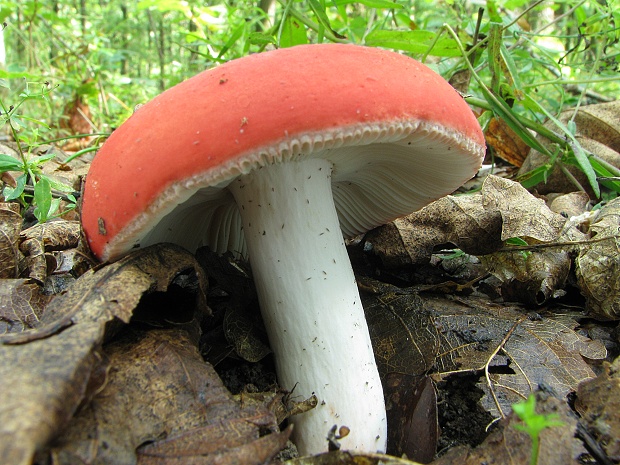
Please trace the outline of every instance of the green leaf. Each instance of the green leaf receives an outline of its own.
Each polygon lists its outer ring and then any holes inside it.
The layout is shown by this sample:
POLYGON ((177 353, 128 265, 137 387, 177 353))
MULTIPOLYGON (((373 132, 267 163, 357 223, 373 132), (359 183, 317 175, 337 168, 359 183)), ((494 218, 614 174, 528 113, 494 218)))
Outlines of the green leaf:
POLYGON ((27 174, 23 174, 16 179, 16 188, 9 187, 11 186, 6 186, 3 191, 3 195, 6 201, 14 200, 18 198, 23 194, 27 178, 27 174))
POLYGON ((33 213, 38 220, 42 223, 48 220, 51 213, 52 205, 51 185, 47 177, 41 177, 34 187, 34 199, 36 206, 33 213))
MULTIPOLYGON (((612 178, 616 177, 617 173, 611 171, 608 167, 603 164, 595 157, 591 157, 589 160, 598 177, 608 177, 612 178)), ((598 182, 607 188, 616 192, 620 193, 620 181, 612 180, 600 180, 598 182)))
POLYGON ((491 81, 489 86, 491 91, 497 96, 500 96, 500 80, 502 65, 501 48, 503 28, 501 24, 493 22, 490 25, 487 50, 488 56, 489 68, 491 72, 491 81))
POLYGON ((523 425, 515 424, 514 427, 519 430, 527 432, 532 439, 537 439, 541 431, 547 428, 555 426, 562 426, 563 422, 559 421, 559 415, 555 414, 551 414, 545 415, 536 413, 536 397, 531 393, 526 400, 512 405, 512 408, 515 413, 525 424, 523 425))
POLYGON ((511 237, 513 238, 509 238, 505 241, 507 245, 519 246, 527 246, 528 244, 526 241, 519 237, 511 237))
POLYGON ((50 184, 51 188, 63 192, 75 192, 75 189, 71 186, 58 181, 52 178, 47 178, 50 184))
POLYGON ((270 44, 275 44, 276 42, 273 36, 271 35, 259 32, 251 32, 248 37, 248 42, 253 45, 264 46, 270 44))
POLYGON ((319 43, 322 42, 324 33, 323 28, 329 31, 334 32, 331 26, 330 21, 325 10, 325 6, 323 1, 315 0, 308 0, 308 4, 315 15, 318 21, 319 25, 319 30, 317 31, 319 35, 318 40, 319 43))
POLYGON ((33 81, 41 79, 41 75, 32 74, 32 73, 23 68, 9 67, 9 69, 0 69, 0 78, 7 79, 27 79, 33 81))
POLYGON ((445 37, 438 38, 435 32, 423 30, 405 31, 381 30, 374 30, 366 36, 365 43, 367 45, 401 50, 416 54, 428 54, 433 56, 448 57, 453 57, 460 56, 461 53, 455 40, 445 37))
POLYGON ((284 22, 281 33, 279 43, 281 48, 291 47, 297 45, 309 43, 308 42, 305 26, 289 15, 284 22))
POLYGON ((533 187, 541 183, 546 183, 551 170, 554 164, 548 163, 528 172, 518 176, 517 180, 524 188, 528 189, 533 187))
POLYGON ((220 51, 217 57, 219 59, 228 51, 243 34, 245 32, 246 24, 245 22, 242 22, 233 32, 220 51))
POLYGON ((28 165, 33 166, 39 166, 52 159, 56 156, 52 153, 47 153, 49 154, 44 154, 39 156, 33 157, 32 158, 28 160, 28 165))
POLYGON ((11 156, 6 154, 0 154, 0 172, 13 171, 22 171, 24 167, 23 168, 23 163, 11 156))

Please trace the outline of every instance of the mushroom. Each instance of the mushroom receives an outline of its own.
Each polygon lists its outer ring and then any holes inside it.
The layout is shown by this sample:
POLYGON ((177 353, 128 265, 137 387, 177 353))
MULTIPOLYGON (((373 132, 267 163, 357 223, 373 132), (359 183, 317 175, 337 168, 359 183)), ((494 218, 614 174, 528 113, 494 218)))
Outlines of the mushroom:
POLYGON ((419 62, 397 53, 355 45, 321 44, 280 49, 234 60, 204 72, 162 93, 137 111, 110 136, 93 161, 86 180, 82 209, 82 224, 90 248, 100 260, 114 260, 136 248, 162 242, 174 242, 192 251, 206 245, 219 252, 230 251, 250 259, 264 321, 275 358, 279 383, 296 398, 318 397, 317 408, 293 417, 295 442, 303 455, 327 450, 327 434, 334 424, 351 429, 341 442, 344 449, 384 452, 386 445, 386 416, 381 384, 355 279, 342 236, 351 237, 414 211, 455 189, 478 172, 485 150, 484 139, 476 118, 462 98, 441 77, 419 62))

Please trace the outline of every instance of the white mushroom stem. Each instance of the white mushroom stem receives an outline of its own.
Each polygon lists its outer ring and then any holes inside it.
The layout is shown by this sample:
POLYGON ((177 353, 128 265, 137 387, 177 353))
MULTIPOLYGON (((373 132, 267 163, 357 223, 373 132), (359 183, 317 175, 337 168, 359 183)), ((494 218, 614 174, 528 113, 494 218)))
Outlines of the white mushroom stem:
POLYGON ((237 179, 229 186, 241 211, 245 236, 264 321, 275 357, 279 383, 297 399, 305 399, 315 393, 319 405, 313 410, 293 417, 295 441, 301 454, 315 454, 327 450, 327 433, 333 425, 350 427, 350 434, 341 441, 343 449, 366 451, 384 451, 386 444, 386 418, 383 394, 358 289, 344 243, 331 191, 331 163, 321 159, 310 159, 260 168, 237 179))

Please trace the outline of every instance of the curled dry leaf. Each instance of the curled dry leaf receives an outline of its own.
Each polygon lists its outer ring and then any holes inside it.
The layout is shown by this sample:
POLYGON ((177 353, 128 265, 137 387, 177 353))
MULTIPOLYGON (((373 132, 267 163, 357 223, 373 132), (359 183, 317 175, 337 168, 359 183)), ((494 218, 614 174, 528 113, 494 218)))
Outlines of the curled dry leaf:
POLYGON ((40 292, 40 286, 28 280, 20 279, 0 279, 0 334, 13 333, 18 333, 39 326, 41 316, 46 305, 50 300, 52 296, 44 295, 40 292))
POLYGON ((584 192, 578 191, 580 192, 573 192, 557 196, 551 200, 549 206, 550 210, 561 215, 566 218, 571 218, 582 214, 587 211, 587 206, 590 200, 588 195, 584 192))
POLYGON ((620 221, 620 199, 615 199, 603 207, 590 225, 589 234, 594 241, 586 245, 582 245, 578 256, 575 261, 576 265, 575 271, 581 293, 586 297, 586 309, 595 317, 615 320, 620 319, 620 265, 618 258, 620 251, 620 237, 619 233, 620 221))
POLYGON ((540 249, 533 252, 517 251, 513 252, 509 250, 497 252, 486 256, 481 256, 480 260, 487 270, 501 281, 501 295, 505 301, 514 302, 522 302, 530 306, 539 306, 543 304, 549 299, 562 293, 571 268, 571 258, 568 250, 556 249, 540 249))
POLYGON ((494 150, 496 156, 517 167, 521 167, 529 151, 529 147, 508 125, 504 119, 494 117, 490 120, 485 133, 485 138, 487 142, 494 150))
POLYGON ((594 379, 584 381, 578 386, 575 407, 587 425, 588 429, 592 432, 609 457, 620 458, 620 417, 618 413, 620 409, 620 356, 612 364, 604 363, 602 373, 594 379))
POLYGON ((43 325, 35 330, 0 337, 0 390, 3 394, 3 401, 0 405, 0 463, 19 465, 30 464, 35 453, 43 448, 67 423, 83 399, 91 373, 100 355, 100 347, 112 322, 128 322, 136 306, 143 294, 154 291, 164 291, 177 274, 190 270, 196 273, 201 283, 199 297, 204 303, 204 283, 201 270, 191 255, 178 247, 160 245, 141 250, 109 266, 86 273, 64 294, 56 297, 50 302, 42 319, 43 325))
POLYGON ((45 278, 55 270, 56 266, 56 259, 48 252, 63 250, 77 247, 80 236, 80 224, 76 221, 57 220, 44 223, 40 223, 27 229, 20 234, 21 241, 20 249, 27 257, 29 272, 29 277, 41 283, 45 281, 45 278), (48 266, 49 262, 54 263, 53 267, 48 266))

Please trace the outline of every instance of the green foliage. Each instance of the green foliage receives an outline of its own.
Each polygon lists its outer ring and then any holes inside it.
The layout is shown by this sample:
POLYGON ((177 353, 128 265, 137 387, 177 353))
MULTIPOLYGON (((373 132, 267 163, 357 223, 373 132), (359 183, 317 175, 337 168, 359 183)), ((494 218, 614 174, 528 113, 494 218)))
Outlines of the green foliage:
POLYGON ((68 205, 63 214, 75 208, 77 199, 71 194, 72 188, 51 178, 43 173, 42 166, 55 156, 51 154, 36 156, 27 155, 32 148, 38 146, 39 127, 48 128, 44 122, 20 113, 19 109, 27 102, 31 100, 47 100, 51 90, 49 84, 45 83, 38 91, 31 91, 29 84, 19 95, 17 103, 7 107, 4 101, 0 98, 0 107, 2 111, 2 120, 8 127, 16 143, 19 159, 0 153, 0 173, 11 172, 20 172, 15 181, 15 186, 6 185, 1 193, 6 201, 17 200, 23 207, 27 208, 32 205, 35 207, 33 213, 39 222, 44 222, 57 216, 61 199, 53 194, 54 190, 68 193, 63 197, 68 201, 68 205))
POLYGON ((513 410, 518 417, 523 421, 523 424, 514 424, 515 429, 526 432, 530 437, 532 441, 532 445, 530 459, 530 465, 536 465, 538 462, 539 448, 540 445, 539 440, 540 433, 544 430, 551 427, 563 425, 557 414, 551 414, 545 415, 536 413, 536 400, 535 395, 531 394, 526 400, 512 405, 513 410))

